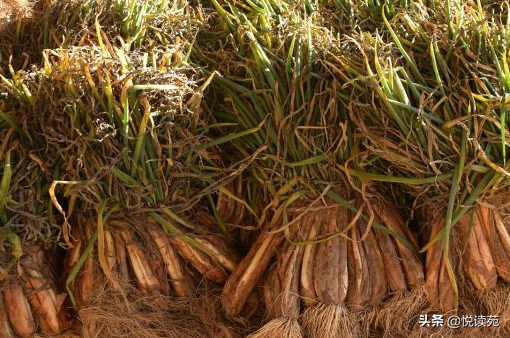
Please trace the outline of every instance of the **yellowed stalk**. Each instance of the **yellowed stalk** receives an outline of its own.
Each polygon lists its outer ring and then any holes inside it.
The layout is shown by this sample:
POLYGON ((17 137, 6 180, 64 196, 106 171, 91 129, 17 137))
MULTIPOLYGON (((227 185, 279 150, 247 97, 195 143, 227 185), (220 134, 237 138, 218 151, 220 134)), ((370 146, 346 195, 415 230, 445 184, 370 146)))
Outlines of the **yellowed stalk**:
POLYGON ((186 273, 179 257, 173 248, 167 235, 166 234, 151 227, 149 228, 149 232, 158 248, 162 258, 165 264, 167 273, 170 278, 170 282, 172 285, 173 289, 178 296, 185 297, 193 296, 195 290, 192 279, 186 273))
POLYGON ((153 265, 135 241, 134 236, 126 229, 121 229, 120 232, 122 237, 125 242, 130 264, 135 275, 136 281, 142 292, 153 295, 163 294, 163 288, 160 281, 151 269, 153 265))
POLYGON ((258 237, 248 253, 233 272, 227 279, 222 292, 222 303, 226 311, 230 315, 238 315, 242 309, 254 287, 258 284, 268 264, 284 238, 282 233, 274 233, 262 232, 258 237))
MULTIPOLYGON (((448 311, 455 308, 456 298, 454 290, 451 284, 444 260, 443 253, 442 240, 440 240, 427 250, 426 263, 426 269, 427 275, 426 277, 427 293, 429 301, 433 306, 442 311, 448 311)), ((440 219, 432 224, 430 238, 431 238, 440 231, 444 224, 443 220, 440 219)))
POLYGON ((73 243, 74 245, 72 249, 68 251, 65 259, 64 268, 64 273, 63 271, 64 276, 68 276, 73 268, 75 266, 79 259, 82 253, 83 239, 81 235, 78 235, 74 234, 73 236, 76 241, 73 243))
POLYGON ((3 298, 5 302, 5 306, 4 310, 7 314, 12 328, 16 335, 22 338, 30 338, 35 334, 36 326, 32 311, 24 292, 23 288, 18 284, 14 284, 7 287, 3 290, 3 298))
MULTIPOLYGON (((95 259, 95 247, 92 247, 88 255, 82 268, 74 281, 74 291, 77 300, 80 305, 88 305, 92 300, 96 289, 95 289, 98 277, 95 259)), ((82 247, 84 248, 91 238, 91 231, 93 230, 87 227, 84 235, 80 234, 75 235, 75 237, 80 237, 80 245, 75 247, 82 247)), ((83 253, 81 252, 78 255, 78 257, 83 253)))
POLYGON ((282 316, 281 308, 282 309, 281 284, 280 278, 279 278, 277 265, 276 263, 268 269, 269 271, 265 280, 263 288, 263 294, 266 307, 266 314, 269 319, 275 319, 282 316))
POLYGON ((376 231, 375 233, 384 262, 385 269, 387 278, 388 284, 392 292, 403 292, 407 290, 407 286, 405 277, 404 272, 400 263, 400 258, 395 247, 395 245, 391 237, 381 231, 376 231))
POLYGON ((48 282, 44 276, 38 271, 34 269, 26 268, 24 270, 25 275, 23 279, 26 287, 29 292, 27 293, 27 297, 33 309, 40 327, 45 334, 56 335, 60 332, 60 324, 57 309, 57 304, 56 293, 52 288, 48 286, 48 282))
POLYGON ((288 244, 282 256, 279 260, 280 263, 278 273, 280 281, 281 292, 280 297, 282 298, 281 305, 281 314, 282 316, 297 320, 300 315, 299 279, 300 273, 300 268, 302 264, 302 246, 295 246, 288 244))
MULTIPOLYGON (((414 252, 404 243, 398 239, 392 238, 392 240, 396 245, 397 251, 399 255, 402 268, 406 278, 407 285, 411 288, 416 286, 423 285, 425 278, 422 264, 414 252)), ((380 211, 379 216, 387 227, 394 231, 404 238, 406 238, 411 243, 416 245, 416 241, 413 235, 409 231, 401 214, 393 207, 387 206, 380 211)))
POLYGON ((206 237, 196 237, 195 239, 207 252, 209 256, 227 270, 231 272, 235 270, 240 260, 239 255, 231 248, 221 239, 216 236, 208 236, 206 237))
POLYGON ((116 258, 117 274, 120 281, 125 282, 129 281, 129 275, 128 262, 126 246, 124 241, 121 235, 117 230, 112 233, 114 239, 115 245, 115 249, 116 253, 115 254, 116 258))
MULTIPOLYGON (((340 237, 337 236, 333 238, 317 244, 317 252, 315 256, 314 271, 313 270, 315 294, 317 294, 318 300, 324 304, 343 304, 348 290, 344 286, 346 266, 347 266, 347 246, 342 244, 340 237)), ((330 235, 334 234, 338 232, 336 217, 342 214, 336 214, 336 209, 322 212, 320 216, 315 219, 323 224, 323 233, 330 235)))
MULTIPOLYGON (((228 223, 231 223, 235 216, 236 203, 229 196, 224 193, 220 192, 216 206, 217 210, 218 213, 223 220, 228 223)), ((225 189, 229 189, 231 192, 232 190, 229 184, 229 187, 225 187, 225 189)))
POLYGON ((485 206, 479 205, 476 212, 482 226, 487 239, 490 246, 493 259, 498 275, 506 281, 510 281, 510 252, 505 251, 505 245, 501 242, 504 238, 500 236, 496 228, 496 213, 485 206))
POLYGON ((117 262, 115 242, 113 235, 111 231, 105 228, 104 233, 104 242, 105 258, 108 265, 113 274, 117 277, 118 271, 117 266, 117 262))
MULTIPOLYGON (((495 237, 497 237, 498 245, 501 251, 502 250, 498 264, 499 268, 499 275, 505 279, 505 280, 510 281, 510 237, 504 222, 499 212, 491 211, 488 212, 492 214, 492 219, 494 220, 495 232, 495 237)), ((493 248, 493 252, 497 249, 493 248)))
POLYGON ((362 244, 360 241, 361 236, 360 235, 357 226, 350 231, 351 242, 349 244, 348 256, 349 270, 349 288, 347 294, 346 301, 348 308, 352 311, 360 311, 366 306, 370 299, 371 295, 371 289, 368 271, 368 266, 362 244))
POLYGON ((475 287, 479 290, 489 289, 495 287, 497 282, 497 273, 486 235, 477 213, 474 214, 471 233, 469 230, 469 214, 463 217, 456 226, 457 233, 460 237, 462 244, 466 244, 463 256, 462 266, 464 273, 468 276, 475 287))
POLYGON ((199 249, 194 247, 179 236, 172 236, 170 239, 175 246, 179 254, 184 260, 188 262, 204 277, 216 283, 220 284, 226 281, 227 276, 226 272, 213 261, 209 256, 199 249))
POLYGON ((374 232, 374 230, 371 230, 363 243, 363 246, 365 251, 369 274, 371 290, 369 304, 373 306, 378 306, 386 296, 388 293, 388 285, 384 263, 374 232))
MULTIPOLYGON (((440 308, 439 292, 438 288, 440 272, 441 268, 442 256, 442 248, 441 241, 437 241, 439 242, 435 244, 428 249, 426 255, 426 278, 427 292, 428 298, 430 303, 437 308, 440 308)), ((441 229, 441 222, 435 222, 432 226, 430 238, 441 229)))
MULTIPOLYGON (((304 250, 301 270, 300 287, 300 293, 306 306, 311 306, 317 303, 317 294, 315 293, 313 268, 317 249, 317 244, 308 244, 304 246, 304 250)), ((309 224, 310 229, 308 235, 307 240, 312 241, 316 239, 321 230, 321 224, 315 222, 316 216, 315 218, 316 213, 307 213, 303 218, 303 224, 309 224)))
POLYGON ((15 334, 11 328, 10 325, 7 310, 6 312, 5 304, 2 292, 0 292, 0 338, 15 338, 15 334))

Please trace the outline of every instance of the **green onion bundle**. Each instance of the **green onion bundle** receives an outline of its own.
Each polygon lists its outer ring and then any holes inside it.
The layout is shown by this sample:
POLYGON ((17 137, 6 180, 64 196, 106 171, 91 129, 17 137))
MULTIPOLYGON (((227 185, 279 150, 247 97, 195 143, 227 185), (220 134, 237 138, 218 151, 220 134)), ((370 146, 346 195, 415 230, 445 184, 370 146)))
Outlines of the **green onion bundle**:
POLYGON ((222 53, 203 48, 199 51, 217 70, 208 105, 218 123, 227 124, 219 139, 232 149, 231 162, 243 160, 249 163, 247 170, 252 178, 250 190, 260 191, 255 197, 247 196, 248 204, 255 213, 260 233, 246 256, 228 279, 223 291, 223 305, 229 314, 238 315, 261 282, 269 321, 252 337, 298 337, 309 335, 320 337, 357 336, 361 330, 356 313, 366 329, 370 320, 361 315, 371 308, 398 308, 391 300, 408 301, 410 313, 423 306, 423 267, 413 251, 415 241, 399 211, 387 201, 360 197, 365 192, 358 181, 350 182, 344 167, 359 148, 354 126, 349 119, 350 97, 335 76, 335 68, 329 58, 339 40, 320 15, 323 4, 307 3, 302 7, 296 2, 273 2, 215 3, 223 25, 216 33, 226 41, 210 48, 222 53), (395 292, 395 298, 388 297, 390 292, 395 292), (260 207, 261 200, 268 203, 260 207))
MULTIPOLYGON (((348 168, 350 174, 365 182, 378 181, 397 183, 412 199, 420 231, 428 238, 423 248, 427 252, 426 269, 429 301, 437 309, 445 311, 469 306, 468 294, 471 287, 480 292, 495 290, 498 276, 507 281, 505 240, 508 230, 505 220, 507 123, 506 94, 508 90, 508 10, 504 5, 498 14, 494 6, 482 6, 481 1, 462 5, 454 1, 442 1, 430 5, 426 11, 417 11, 421 6, 421 2, 413 2, 390 20, 381 9, 384 25, 379 32, 360 31, 349 40, 355 42, 364 58, 357 61, 347 57, 338 59, 339 64, 347 64, 354 70, 350 76, 338 72, 339 77, 351 79, 350 94, 356 97, 353 119, 359 128, 364 148, 353 161, 359 168, 348 168)), ((494 306, 489 299, 481 297, 488 307, 494 306)))

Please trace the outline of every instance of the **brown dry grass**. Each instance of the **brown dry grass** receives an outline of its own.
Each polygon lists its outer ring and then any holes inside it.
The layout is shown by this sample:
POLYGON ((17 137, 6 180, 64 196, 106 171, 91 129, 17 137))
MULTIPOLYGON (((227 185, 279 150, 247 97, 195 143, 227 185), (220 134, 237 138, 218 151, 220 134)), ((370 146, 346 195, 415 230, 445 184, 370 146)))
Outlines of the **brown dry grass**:
POLYGON ((0 32, 3 28, 3 27, 17 17, 24 14, 25 12, 29 10, 30 6, 30 2, 27 0, 0 0, 0 32))

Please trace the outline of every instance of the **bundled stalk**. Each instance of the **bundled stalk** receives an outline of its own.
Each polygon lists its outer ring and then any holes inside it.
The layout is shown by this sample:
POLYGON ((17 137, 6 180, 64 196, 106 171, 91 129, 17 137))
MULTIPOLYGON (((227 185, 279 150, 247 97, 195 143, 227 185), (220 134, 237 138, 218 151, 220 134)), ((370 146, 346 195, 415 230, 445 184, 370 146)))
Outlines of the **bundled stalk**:
POLYGON ((215 213, 220 220, 226 224, 241 225, 246 221, 248 214, 248 209, 243 198, 243 179, 239 179, 224 187, 220 188, 216 205, 215 206, 215 213))
MULTIPOLYGON (((58 293, 57 282, 53 268, 49 265, 46 253, 40 246, 22 246, 19 241, 13 240, 13 248, 11 253, 7 252, 4 245, 2 252, 2 259, 10 255, 14 255, 20 258, 18 272, 12 272, 7 276, 2 276, 2 290, 0 294, 0 310, 2 325, 1 329, 2 337, 17 337, 28 338, 32 337, 37 333, 43 333, 49 336, 56 336, 71 325, 71 313, 64 303, 68 295, 58 293)), ((10 240, 15 238, 13 233, 4 233, 3 237, 7 235, 10 240)))
MULTIPOLYGON (((392 216, 383 220, 376 217, 375 221, 380 228, 367 227, 368 222, 357 218, 351 210, 330 201, 328 205, 313 211, 296 214, 296 220, 291 226, 290 242, 286 242, 282 233, 273 234, 273 243, 267 240, 270 235, 262 233, 238 268, 228 279, 224 289, 223 304, 229 313, 235 315, 241 311, 248 297, 269 264, 271 256, 276 252, 276 266, 270 269, 264 283, 265 301, 270 322, 251 336, 256 337, 267 337, 274 335, 285 337, 313 336, 318 337, 353 337, 361 334, 360 322, 354 317, 373 307, 378 308, 389 296, 397 298, 415 292, 413 296, 418 304, 413 304, 415 312, 410 314, 404 321, 417 314, 423 303, 424 298, 422 293, 424 282, 423 267, 411 248, 399 241, 403 241, 410 245, 415 240, 400 227, 403 220, 397 211, 387 212, 393 208, 386 204, 382 205, 380 211, 384 210, 392 216), (381 229, 392 231, 392 236, 381 229)), ((389 310, 380 314, 379 321, 389 320, 389 310)))
MULTIPOLYGON (((231 156, 234 163, 244 158, 249 161, 248 171, 268 203, 257 217, 260 233, 235 271, 229 276, 223 290, 223 304, 228 314, 235 316, 243 314, 243 307, 258 285, 263 285, 269 322, 254 333, 252 337, 353 337, 371 331, 364 323, 368 309, 379 308, 391 302, 392 296, 411 299, 417 304, 404 320, 416 315, 425 300, 423 266, 413 250, 416 241, 407 229, 406 223, 394 206, 385 202, 376 202, 356 193, 342 170, 342 166, 357 149, 346 110, 342 108, 349 98, 343 95, 340 85, 332 76, 325 57, 316 47, 323 47, 334 41, 333 33, 321 25, 321 20, 311 3, 299 10, 293 9, 293 1, 273 3, 263 10, 254 3, 245 3, 242 8, 228 1, 214 4, 235 41, 232 47, 251 57, 245 68, 236 67, 248 59, 237 60, 234 51, 214 63, 220 67, 214 79, 216 84, 213 97, 223 97, 224 102, 210 100, 211 110, 219 123, 235 124, 221 139, 228 142, 233 150, 231 156), (273 261, 272 271, 267 271, 273 261), (283 13, 291 14, 283 19, 283 13)), ((220 57, 204 49, 199 51, 212 59, 220 57)))
MULTIPOLYGON (((222 305, 230 316, 251 315, 250 303, 263 291, 268 322, 251 337, 351 337, 365 335, 422 335, 426 331, 414 330, 419 315, 431 311, 474 312, 471 297, 492 315, 499 315, 503 327, 494 335, 508 336, 510 313, 506 296, 510 274, 510 222, 508 218, 508 95, 510 91, 510 4, 499 2, 437 0, 379 1, 256 1, 212 0, 215 10, 203 11, 182 1, 94 0, 63 2, 40 0, 33 9, 38 15, 15 22, 2 32, 2 12, 9 1, 0 3, 0 231, 1 250, 0 336, 32 337, 39 330, 53 336, 67 325, 62 299, 39 247, 51 248, 58 239, 67 250, 63 282, 81 313, 93 307, 100 295, 118 292, 131 315, 142 307, 163 309, 170 296, 191 298, 204 278, 223 287, 222 305), (128 291, 156 302, 131 307, 128 291), (416 239, 397 205, 406 207, 420 238, 416 239), (248 253, 241 261, 230 239, 248 253), (419 245, 425 254, 425 271, 415 250, 419 245), (189 60, 207 69, 205 77, 189 60), (203 197, 210 203, 205 212, 203 197), (211 13, 205 26, 204 13, 211 13)), ((158 327, 142 316, 135 328, 148 337, 159 336, 158 327)), ((101 329, 88 335, 116 335, 101 329)), ((107 327, 91 319, 89 327, 107 327)))
POLYGON ((110 219, 103 225, 96 227, 94 220, 81 218, 77 221, 73 237, 76 241, 73 249, 68 252, 65 267, 68 286, 78 306, 82 307, 90 304, 98 294, 97 286, 106 283, 115 289, 131 283, 137 287, 141 293, 150 296, 166 296, 189 297, 194 296, 203 278, 221 284, 226 280, 228 274, 235 269, 239 259, 231 244, 218 235, 206 233, 203 227, 196 227, 195 233, 190 233, 188 229, 184 229, 169 217, 156 217, 159 223, 151 219, 110 219), (100 237, 104 239, 104 244, 100 244, 100 237), (101 237, 99 228, 103 228, 101 237))
MULTIPOLYGON (((201 149, 201 144, 207 141, 205 121, 201 119, 199 105, 208 81, 198 88, 195 71, 186 60, 187 42, 176 39, 175 44, 149 54, 126 42, 116 47, 107 35, 96 24, 97 46, 44 51, 44 67, 31 73, 16 72, 11 68, 11 78, 2 77, 2 88, 9 93, 9 104, 32 120, 30 126, 43 148, 37 150, 47 161, 46 166, 59 168, 53 176, 59 179, 52 182, 50 192, 54 204, 65 219, 62 225, 63 240, 67 246, 72 247, 71 231, 74 226, 70 220, 77 207, 85 211, 94 207, 97 214, 112 214, 120 208, 131 213, 147 207, 154 208, 153 219, 161 219, 160 215, 173 212, 163 205, 186 211, 191 209, 200 201, 203 184, 213 180, 213 174, 200 170, 205 161, 213 171, 216 166, 214 152, 201 149), (54 94, 67 98, 73 103, 53 100, 54 94)), ((202 270, 207 270, 208 260, 189 247, 189 243, 175 239, 173 245, 195 262, 196 266, 203 264, 202 270)), ((134 1, 128 10, 149 10, 153 7, 163 6, 163 2, 150 3, 150 8, 134 1)), ((222 244, 200 239, 200 245, 208 247, 209 251, 222 251, 222 244)), ((90 238, 92 230, 80 225, 79 237, 90 238)), ((219 271, 215 277, 218 282, 226 277, 219 271)), ((130 239, 128 233, 122 233, 124 242, 130 239)), ((235 257, 224 258, 231 266, 235 257)), ((137 34, 138 30, 133 27, 130 34, 137 34)), ((76 260, 79 255, 74 253, 71 260, 76 260)), ((103 242, 107 243, 110 237, 104 237, 103 242)), ((129 14, 139 16, 142 12, 129 14)), ((126 6, 118 2, 115 6, 126 6)))
POLYGON ((64 303, 67 294, 59 292, 56 275, 57 267, 51 255, 55 255, 57 240, 54 226, 57 220, 53 213, 52 205, 49 196, 48 173, 41 160, 29 151, 33 141, 32 135, 23 131, 20 126, 20 121, 11 110, 2 111, 6 101, 0 100, 0 114, 2 118, 0 125, 0 136, 2 143, 0 150, 0 312, 1 329, 0 334, 3 337, 18 337, 29 338, 41 333, 50 336, 58 335, 70 326, 72 313, 64 303))
POLYGON ((502 202, 507 194, 507 172, 506 157, 507 119, 506 94, 509 90, 507 64, 508 36, 508 5, 503 5, 500 12, 494 12, 494 6, 482 6, 480 1, 460 6, 451 1, 434 2, 424 11, 420 1, 411 1, 394 16, 388 15, 389 7, 379 8, 380 30, 376 32, 367 30, 352 34, 343 43, 342 50, 357 50, 358 57, 339 52, 331 55, 332 69, 339 81, 344 81, 348 97, 357 97, 350 105, 350 116, 359 130, 364 149, 352 160, 358 167, 350 166, 347 170, 349 174, 365 183, 377 181, 396 183, 393 187, 397 194, 406 195, 412 200, 413 208, 419 215, 416 219, 420 233, 424 238, 422 251, 427 251, 426 268, 428 297, 433 307, 442 312, 456 309, 474 311, 468 300, 471 294, 481 295, 480 301, 486 305, 494 301, 484 297, 496 286, 497 276, 503 276, 506 231, 498 231, 496 219, 504 220, 502 202))
MULTIPOLYGON (((76 22, 84 14, 88 27, 78 33, 79 46, 67 46, 73 41, 59 42, 63 48, 43 51, 41 67, 25 71, 9 66, 9 74, 0 78, 0 90, 7 93, 8 114, 23 123, 16 127, 29 133, 37 147, 32 147, 32 157, 39 158, 51 177, 48 192, 62 219, 60 224, 62 245, 67 251, 63 283, 81 314, 84 306, 98 303, 111 310, 104 302, 97 302, 97 293, 110 294, 112 290, 124 296, 134 287, 139 290, 131 294, 149 296, 165 304, 166 296, 190 297, 195 295, 204 278, 222 284, 238 262, 237 254, 228 239, 228 230, 218 236, 219 226, 192 221, 192 225, 179 216, 196 214, 202 197, 215 190, 203 191, 222 171, 215 146, 203 146, 209 142, 208 131, 214 128, 203 119, 200 108, 203 93, 210 80, 200 79, 198 71, 188 63, 192 36, 201 19, 193 16, 193 10, 183 2, 153 1, 89 1, 62 6, 75 9, 70 18, 65 10, 59 20, 76 22), (119 22, 121 27, 103 28, 104 24, 119 22), (127 220, 119 214, 129 214, 134 220, 127 220), (98 216, 94 221, 82 215, 94 215, 98 216)), ((154 332, 154 326, 139 312, 141 331, 154 332)), ((54 27, 50 26, 44 33, 52 35, 54 27)), ((133 314, 135 306, 125 310, 133 314)))

